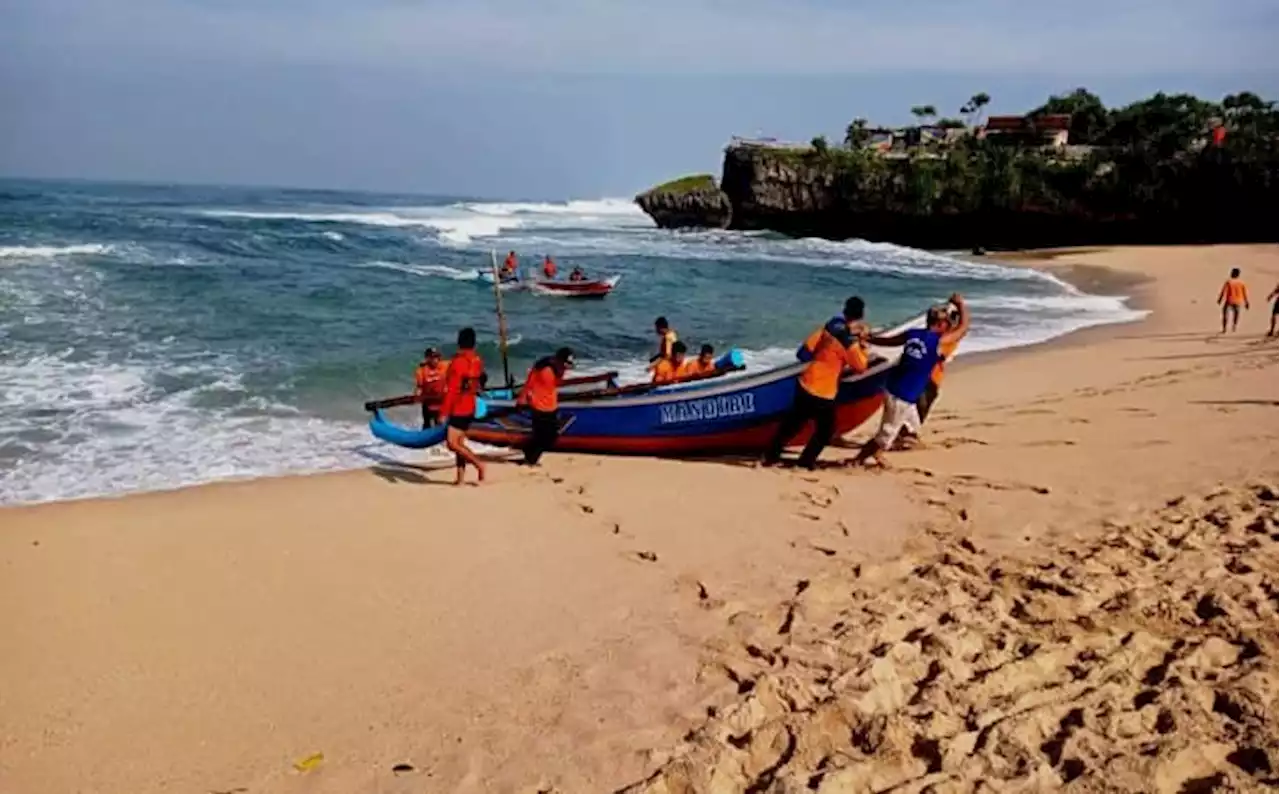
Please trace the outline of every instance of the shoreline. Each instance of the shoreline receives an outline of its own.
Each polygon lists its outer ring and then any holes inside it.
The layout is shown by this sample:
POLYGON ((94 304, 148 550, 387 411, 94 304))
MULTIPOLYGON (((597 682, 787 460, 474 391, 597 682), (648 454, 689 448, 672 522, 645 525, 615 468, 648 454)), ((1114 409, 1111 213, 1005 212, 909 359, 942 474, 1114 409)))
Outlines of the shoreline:
MULTIPOLYGON (((1107 675, 1138 675, 1178 644, 1184 656, 1238 629, 1257 643, 1246 680, 1212 669, 1227 697, 1274 702, 1276 643, 1237 588, 1267 609, 1265 568, 1234 548, 1253 538, 1250 554, 1275 555, 1277 355, 1250 312, 1248 333, 1218 337, 1212 300, 1225 267, 1239 263, 1253 282, 1274 276, 1277 246, 1149 250, 1117 249, 1070 256, 1078 264, 1151 277, 1140 289, 1153 313, 1140 323, 1087 329, 1035 346, 964 357, 948 376, 920 451, 891 453, 888 472, 849 470, 850 450, 832 449, 816 474, 710 462, 552 455, 541 471, 495 466, 484 489, 443 487, 444 474, 367 470, 207 484, 177 490, 9 508, 0 538, 0 598, 12 651, 0 658, 0 702, 8 722, 0 751, 0 788, 62 792, 92 789, 399 794, 426 788, 465 791, 614 791, 682 768, 696 775, 774 761, 767 749, 788 730, 801 750, 784 767, 803 785, 819 759, 806 749, 853 734, 845 720, 882 710, 889 739, 911 691, 894 684, 926 680, 920 635, 957 647, 998 637, 1025 659, 942 660, 944 692, 919 696, 941 716, 926 726, 939 748, 952 748, 950 696, 967 691, 963 671, 991 666, 974 707, 1005 715, 1019 730, 991 746, 1031 747, 1026 767, 1047 787, 1077 757, 1088 774, 1104 774, 1094 731, 1113 724, 1067 675, 1077 649, 1063 648, 1052 631, 1075 631, 1077 611, 1044 612, 1045 627, 1027 635, 1012 605, 1038 610, 1053 593, 1027 584, 1034 577, 1068 588, 1134 586, 1133 609, 1118 616, 1144 631, 1129 657, 1115 654, 1108 628, 1085 632, 1107 675), (786 677, 823 661, 845 637, 877 636, 890 651, 851 646, 841 662, 865 660, 880 678, 861 693, 837 693, 843 711, 825 734, 770 710, 776 692, 801 701, 827 684, 786 677), (1036 752, 1073 708, 1081 709, 1082 730, 1055 762, 1036 752), (997 580, 999 596, 925 626, 951 592, 979 593, 997 580), (921 588, 958 560, 984 573, 937 592, 921 588), (1194 550, 1157 539, 1218 521, 1230 532, 1197 536, 1194 550), (1224 621, 1199 628, 1200 587, 1214 593, 1224 621), (1091 559, 1121 551, 1124 574, 1096 576, 1091 559), (1087 572, 1073 580, 1018 561, 1037 557, 1087 572), (760 738, 726 754, 707 735, 740 737, 748 726, 760 738), (1168 562, 1184 593, 1149 571, 1168 562), (293 766, 317 752, 325 759, 307 772, 293 766), (1191 619, 1149 622, 1144 610, 1191 619), (1042 708, 1014 715, 1022 696, 1042 708)), ((1126 704, 1153 688, 1153 707, 1124 717, 1133 735, 1157 748, 1141 778, 1173 781, 1248 774, 1224 759, 1267 738, 1237 741, 1180 706, 1173 686, 1110 690, 1099 684, 1109 703, 1126 704), (1178 727, 1166 736, 1152 727, 1161 708, 1178 727), (1223 751, 1181 756, 1188 744, 1223 751)), ((863 749, 832 745, 828 763, 855 758, 919 777, 929 766, 909 750, 868 740, 863 749)), ((967 758, 980 775, 1013 774, 1019 765, 946 750, 939 764, 967 758)), ((1215 690, 1178 659, 1178 673, 1212 703, 1215 690)), ((1108 594, 1079 607, 1097 622, 1108 594)))
MULTIPOLYGON (((1096 248, 1068 248, 1029 252, 1034 256, 1025 257, 1020 253, 993 253, 980 257, 952 254, 954 258, 978 264, 994 264, 1038 270, 1053 276, 1085 294, 1107 297, 1123 296, 1127 307, 1140 311, 1147 310, 1143 289, 1151 280, 1104 267, 1052 264, 1053 260, 1078 253, 1089 253, 1101 250, 1096 248)), ((234 476, 145 490, 136 490, 5 504, 0 504, 0 516, 8 511, 33 509, 71 503, 124 499, 213 487, 299 478, 327 477, 377 469, 384 464, 372 462, 347 468, 284 472, 274 474, 234 476)), ((954 370, 1025 353, 1031 353, 1042 348, 1070 343, 1087 344, 1121 328, 1143 322, 1145 317, 1131 320, 1103 322, 1071 330, 1045 340, 964 354, 963 346, 954 366, 954 370)), ((500 450, 487 454, 486 459, 501 463, 510 453, 500 450)), ((414 464, 426 469, 449 468, 450 463, 414 464)))

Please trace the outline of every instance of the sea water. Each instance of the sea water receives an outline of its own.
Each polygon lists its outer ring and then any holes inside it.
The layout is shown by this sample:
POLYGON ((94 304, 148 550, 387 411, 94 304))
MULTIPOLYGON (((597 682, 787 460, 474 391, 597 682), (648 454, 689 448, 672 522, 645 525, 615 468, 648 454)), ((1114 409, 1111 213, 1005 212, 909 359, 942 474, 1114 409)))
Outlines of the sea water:
POLYGON ((654 345, 653 319, 664 314, 694 351, 702 343, 743 349, 749 369, 791 361, 797 344, 855 293, 864 297, 873 323, 897 322, 958 290, 970 298, 975 323, 962 353, 1036 343, 1084 326, 1135 319, 1122 296, 1088 296, 1045 274, 885 244, 785 238, 767 233, 661 231, 626 198, 542 203, 325 191, 0 181, 0 503, 22 503, 166 488, 221 479, 353 468, 398 452, 375 444, 366 430, 363 401, 410 392, 414 367, 428 344, 449 349, 459 327, 475 326, 490 373, 501 379, 492 288, 477 277, 490 266, 490 252, 516 251, 527 269, 551 254, 563 273, 578 265, 594 276, 621 275, 620 287, 604 301, 580 301, 523 292, 505 292, 513 375, 562 344, 575 348, 580 371, 618 370, 637 380, 654 345))

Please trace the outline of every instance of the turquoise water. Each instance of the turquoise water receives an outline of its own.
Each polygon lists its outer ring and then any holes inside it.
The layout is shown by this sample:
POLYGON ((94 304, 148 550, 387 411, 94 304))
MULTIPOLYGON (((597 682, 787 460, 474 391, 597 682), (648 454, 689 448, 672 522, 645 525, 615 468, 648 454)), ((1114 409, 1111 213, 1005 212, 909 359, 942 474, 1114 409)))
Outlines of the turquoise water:
POLYGON ((1120 297, 1085 296, 1044 275, 883 244, 784 239, 770 234, 660 231, 626 199, 532 203, 344 192, 0 181, 0 502, 14 503, 153 489, 226 478, 365 466, 372 448, 360 406, 365 399, 405 393, 424 345, 449 345, 459 326, 476 326, 492 373, 499 372, 492 290, 476 277, 494 251, 516 250, 528 267, 551 253, 565 269, 579 264, 592 274, 623 276, 616 293, 605 300, 584 302, 525 293, 506 294, 515 372, 562 343, 576 348, 581 370, 618 369, 637 379, 653 343, 652 320, 664 313, 688 342, 741 347, 753 368, 789 360, 799 340, 855 293, 866 298, 873 322, 894 322, 957 290, 971 296, 976 324, 965 351, 1034 343, 1086 325, 1133 319, 1120 297))

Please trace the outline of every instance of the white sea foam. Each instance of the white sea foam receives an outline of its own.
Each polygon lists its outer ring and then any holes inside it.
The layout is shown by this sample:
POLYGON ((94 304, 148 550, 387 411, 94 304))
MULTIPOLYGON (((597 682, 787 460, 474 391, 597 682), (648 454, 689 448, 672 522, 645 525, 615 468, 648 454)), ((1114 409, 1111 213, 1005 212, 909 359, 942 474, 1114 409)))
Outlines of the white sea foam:
POLYGON ((379 260, 361 264, 360 267, 378 268, 392 270, 418 276, 437 277, 460 281, 474 281, 480 279, 480 272, 475 269, 459 269, 445 265, 404 263, 379 260))
POLYGON ((112 249, 111 245, 97 243, 59 246, 0 246, 0 259, 23 259, 27 260, 42 259, 48 259, 80 255, 99 255, 109 253, 112 249))

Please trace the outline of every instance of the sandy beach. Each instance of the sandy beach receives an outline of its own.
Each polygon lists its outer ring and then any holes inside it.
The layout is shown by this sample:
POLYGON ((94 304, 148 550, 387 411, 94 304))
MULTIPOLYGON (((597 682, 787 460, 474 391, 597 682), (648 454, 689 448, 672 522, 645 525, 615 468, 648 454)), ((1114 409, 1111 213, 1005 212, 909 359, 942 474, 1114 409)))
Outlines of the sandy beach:
POLYGON ((1003 259, 1049 270, 1089 292, 1130 295, 1151 314, 1143 322, 1085 330, 1046 344, 956 362, 918 450, 893 454, 888 472, 849 469, 850 449, 828 450, 830 465, 814 474, 713 462, 551 456, 539 472, 494 465, 485 488, 447 488, 452 472, 397 468, 209 485, 177 491, 0 510, 0 792, 63 792, 782 791, 1134 790, 1175 791, 1274 789, 1277 773, 1277 342, 1264 337, 1280 249, 1273 245, 1051 251, 1003 259), (1231 267, 1242 267, 1254 301, 1237 334, 1218 335, 1217 289, 1231 267))

